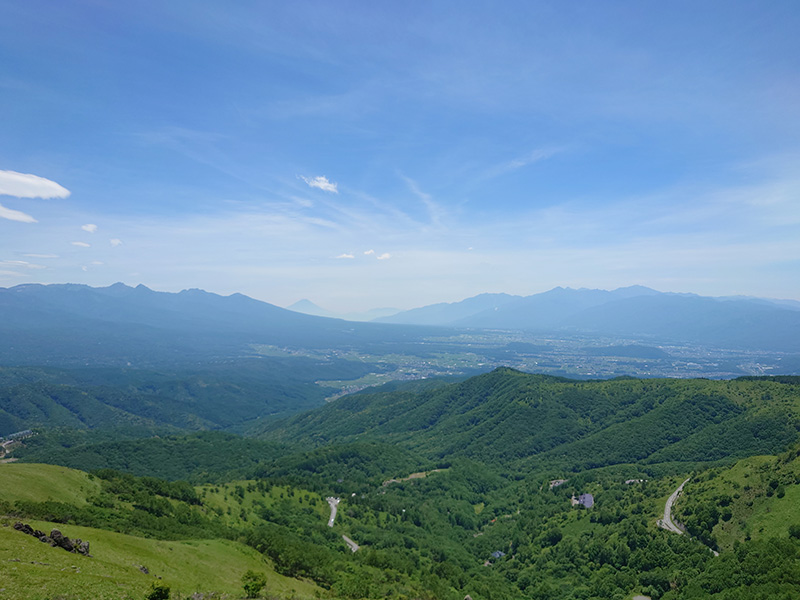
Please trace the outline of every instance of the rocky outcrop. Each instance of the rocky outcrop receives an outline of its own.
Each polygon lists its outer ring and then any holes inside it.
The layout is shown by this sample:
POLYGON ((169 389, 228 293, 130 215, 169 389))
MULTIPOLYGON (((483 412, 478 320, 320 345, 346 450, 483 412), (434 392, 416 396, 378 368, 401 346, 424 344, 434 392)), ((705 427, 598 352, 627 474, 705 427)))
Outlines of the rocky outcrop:
POLYGON ((59 547, 69 552, 80 554, 90 557, 89 546, 89 542, 77 538, 73 540, 65 536, 57 529, 52 529, 49 536, 39 530, 34 530, 30 525, 20 522, 16 522, 13 527, 17 530, 21 532, 35 537, 44 543, 47 543, 54 547, 59 547))

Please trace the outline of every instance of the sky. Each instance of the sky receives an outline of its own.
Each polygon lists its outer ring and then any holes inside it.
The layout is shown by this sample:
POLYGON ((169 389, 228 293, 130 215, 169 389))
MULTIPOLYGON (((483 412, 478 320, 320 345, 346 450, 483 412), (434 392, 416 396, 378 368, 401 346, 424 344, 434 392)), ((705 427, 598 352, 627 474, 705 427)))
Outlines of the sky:
POLYGON ((305 297, 329 310, 347 312, 387 306, 404 309, 492 292, 529 295, 559 286, 609 289, 638 284, 664 291, 800 299, 800 2, 790 1, 538 1, 279 2, 0 0, 0 288, 27 283, 142 284, 164 292, 196 287, 222 294, 239 292, 283 307, 305 297))

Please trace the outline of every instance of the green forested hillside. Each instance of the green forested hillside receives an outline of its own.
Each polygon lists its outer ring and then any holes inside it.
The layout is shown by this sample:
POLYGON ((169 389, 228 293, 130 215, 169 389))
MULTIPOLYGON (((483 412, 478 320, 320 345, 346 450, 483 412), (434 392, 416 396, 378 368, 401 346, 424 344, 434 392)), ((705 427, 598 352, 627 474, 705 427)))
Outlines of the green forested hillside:
POLYGON ((105 428, 110 427, 167 427, 175 429, 212 429, 241 427, 258 418, 308 409, 323 403, 326 391, 313 383, 315 378, 347 379, 361 376, 373 369, 352 361, 313 361, 300 357, 264 357, 260 359, 240 360, 230 364, 204 365, 192 368, 153 370, 105 368, 62 369, 30 367, 0 367, 0 435, 35 427, 105 428))
POLYGON ((45 462, 89 471, 105 468, 115 469, 142 476, 148 475, 170 480, 186 479, 199 482, 214 481, 222 477, 247 476, 260 466, 288 453, 285 445, 221 432, 202 432, 187 434, 168 433, 153 437, 140 435, 133 439, 114 440, 106 431, 79 431, 57 430, 42 432, 26 441, 25 447, 14 454, 29 462, 45 462))
POLYGON ((800 422, 800 386, 768 380, 644 380, 576 381, 499 369, 491 373, 418 394, 406 392, 351 395, 319 409, 267 427, 270 437, 285 440, 301 440, 310 444, 370 438, 396 443, 431 457, 464 456, 483 461, 511 464, 527 470, 544 461, 561 469, 576 470, 641 461, 650 463, 707 461, 777 451, 797 439, 800 422))
MULTIPOLYGON (((38 433, 12 455, 93 470, 93 476, 31 464, 0 464, 0 512, 13 519, 46 521, 179 544, 243 544, 258 554, 266 572, 292 578, 320 597, 335 599, 375 598, 461 600, 468 594, 475 600, 628 600, 638 593, 656 600, 791 598, 800 596, 800 524, 793 509, 800 498, 797 434, 798 388, 794 379, 725 381, 625 380, 581 382, 501 370, 458 383, 350 395, 282 423, 257 440, 219 433, 174 434, 113 441, 101 431, 38 433), (689 532, 682 535, 658 527, 669 496, 688 478, 672 514, 689 532), (24 468, 31 484, 25 494, 8 492, 24 468), (330 502, 338 508, 332 528, 330 502)), ((205 579, 206 591, 232 590, 230 577, 225 584, 205 579)), ((288 586, 277 587, 268 594, 291 598, 288 586)), ((164 555, 161 569, 175 568, 164 555)))

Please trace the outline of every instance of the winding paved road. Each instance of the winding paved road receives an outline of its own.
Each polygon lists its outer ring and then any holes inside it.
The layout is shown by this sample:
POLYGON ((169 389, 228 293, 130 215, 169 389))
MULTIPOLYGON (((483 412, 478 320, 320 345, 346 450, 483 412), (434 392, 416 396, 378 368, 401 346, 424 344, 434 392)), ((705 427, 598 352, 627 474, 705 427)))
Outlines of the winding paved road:
POLYGON ((682 534, 685 532, 677 526, 672 520, 671 516, 672 506, 682 492, 685 485, 691 478, 687 478, 669 497, 666 502, 663 519, 659 520, 658 525, 663 528, 678 534, 682 534))
POLYGON ((333 527, 335 518, 337 513, 337 507, 340 500, 339 498, 329 497, 327 499, 331 509, 331 514, 328 523, 328 527, 333 527))
POLYGON ((345 535, 342 535, 342 537, 349 547, 350 547, 351 551, 355 553, 359 548, 358 544, 351 539, 345 535))

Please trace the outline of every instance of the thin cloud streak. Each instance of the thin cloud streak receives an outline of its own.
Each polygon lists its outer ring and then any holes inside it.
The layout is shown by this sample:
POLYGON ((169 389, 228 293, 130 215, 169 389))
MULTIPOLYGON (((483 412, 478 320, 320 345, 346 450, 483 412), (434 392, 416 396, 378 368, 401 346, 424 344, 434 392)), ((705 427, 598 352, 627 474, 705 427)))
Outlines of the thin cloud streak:
POLYGON ((33 217, 23 212, 8 208, 0 204, 0 217, 8 220, 25 223, 37 223, 38 221, 33 217))
POLYGON ((431 195, 422 191, 414 180, 402 174, 401 177, 408 187, 411 192, 421 200, 426 207, 431 223, 438 228, 442 223, 446 216, 445 210, 437 203, 433 199, 431 195))

